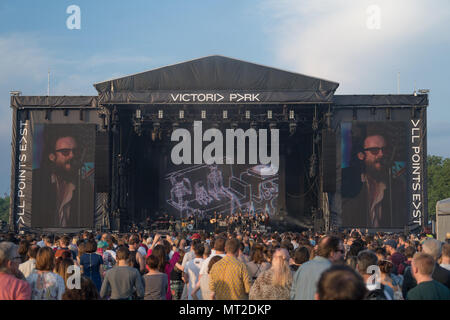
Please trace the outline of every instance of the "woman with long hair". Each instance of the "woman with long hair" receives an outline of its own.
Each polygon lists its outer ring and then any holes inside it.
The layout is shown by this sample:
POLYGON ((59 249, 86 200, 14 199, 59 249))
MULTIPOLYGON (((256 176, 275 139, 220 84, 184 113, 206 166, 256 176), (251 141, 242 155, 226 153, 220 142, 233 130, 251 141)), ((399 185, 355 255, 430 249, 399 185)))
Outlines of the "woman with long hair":
POLYGON ((59 275, 63 278, 66 289, 67 289, 67 282, 73 271, 69 275, 68 270, 69 267, 74 265, 74 261, 71 259, 67 257, 62 257, 57 259, 56 264, 54 270, 55 273, 59 275))
POLYGON ((153 254, 158 260, 158 267, 157 269, 161 272, 166 274, 169 280, 167 292, 166 296, 166 300, 172 300, 172 294, 171 289, 170 276, 172 272, 176 265, 182 266, 178 264, 180 255, 178 251, 175 251, 169 260, 170 248, 171 247, 159 244, 154 247, 148 250, 148 256, 153 254))
POLYGON ((252 248, 250 254, 250 261, 246 264, 248 269, 249 275, 251 282, 254 282, 261 273, 269 269, 271 265, 267 261, 267 257, 264 251, 265 251, 264 245, 260 244, 255 244, 252 248))
POLYGON ((251 287, 249 297, 250 300, 290 300, 290 292, 292 284, 292 274, 289 265, 289 254, 287 250, 283 248, 280 248, 275 250, 272 257, 272 263, 271 268, 261 273, 251 287))

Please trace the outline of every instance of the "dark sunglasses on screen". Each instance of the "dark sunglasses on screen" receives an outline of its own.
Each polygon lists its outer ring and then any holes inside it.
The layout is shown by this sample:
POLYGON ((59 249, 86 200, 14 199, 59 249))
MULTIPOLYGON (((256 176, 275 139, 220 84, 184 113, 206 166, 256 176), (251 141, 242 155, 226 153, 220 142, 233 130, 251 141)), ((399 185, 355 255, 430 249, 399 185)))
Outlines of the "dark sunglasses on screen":
POLYGON ((74 148, 73 149, 69 148, 65 148, 63 149, 59 149, 54 151, 61 153, 64 156, 69 156, 71 151, 73 154, 77 154, 78 149, 74 148))
POLYGON ((365 148, 364 151, 368 151, 373 155, 378 155, 380 151, 381 150, 384 154, 386 151, 386 147, 373 147, 371 148, 365 148))

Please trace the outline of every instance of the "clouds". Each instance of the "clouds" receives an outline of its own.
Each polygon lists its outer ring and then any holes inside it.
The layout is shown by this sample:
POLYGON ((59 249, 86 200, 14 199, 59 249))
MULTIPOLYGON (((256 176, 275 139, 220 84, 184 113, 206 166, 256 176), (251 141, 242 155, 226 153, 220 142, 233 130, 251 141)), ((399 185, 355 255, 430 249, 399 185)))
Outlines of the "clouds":
MULTIPOLYGON (((420 1, 388 0, 366 1, 329 0, 307 1, 281 0, 269 0, 265 2, 264 11, 273 17, 273 22, 266 31, 274 45, 274 54, 279 63, 302 73, 337 81, 341 84, 338 93, 354 93, 395 92, 397 71, 404 71, 421 62, 422 47, 444 40, 449 42, 449 37, 442 39, 442 31, 447 29, 450 16, 450 4, 446 0, 428 2, 420 1), (376 5, 380 8, 381 28, 373 31, 367 27, 368 14, 367 9, 371 5, 376 5)), ((412 83, 408 83, 408 92, 412 92, 412 83)))

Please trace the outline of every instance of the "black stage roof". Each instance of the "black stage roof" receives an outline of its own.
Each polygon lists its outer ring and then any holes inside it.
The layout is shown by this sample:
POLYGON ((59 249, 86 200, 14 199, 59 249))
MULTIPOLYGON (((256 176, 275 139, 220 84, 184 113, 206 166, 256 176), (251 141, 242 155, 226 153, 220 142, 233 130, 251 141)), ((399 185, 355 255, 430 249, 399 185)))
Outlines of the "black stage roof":
MULTIPOLYGON (((273 103, 277 102, 296 103, 330 103, 334 93, 339 85, 338 83, 291 72, 217 55, 213 55, 144 72, 95 84, 93 85, 99 93, 99 99, 101 103, 173 103, 178 101, 171 101, 170 95, 182 94, 201 93, 209 94, 218 93, 219 98, 209 102, 231 103, 244 101, 235 101, 227 99, 227 95, 234 93, 248 93, 259 94, 255 101, 248 101, 244 102, 266 102, 273 103), (219 97, 224 96, 223 100, 219 97)), ((196 101, 201 103, 206 101, 196 101)))
POLYGON ((11 107, 31 107, 94 108, 99 105, 144 104, 266 104, 318 104, 323 103, 330 104, 338 108, 354 107, 419 106, 428 106, 428 95, 334 95, 339 83, 277 69, 217 55, 213 55, 120 78, 94 84, 99 96, 11 96, 11 107))

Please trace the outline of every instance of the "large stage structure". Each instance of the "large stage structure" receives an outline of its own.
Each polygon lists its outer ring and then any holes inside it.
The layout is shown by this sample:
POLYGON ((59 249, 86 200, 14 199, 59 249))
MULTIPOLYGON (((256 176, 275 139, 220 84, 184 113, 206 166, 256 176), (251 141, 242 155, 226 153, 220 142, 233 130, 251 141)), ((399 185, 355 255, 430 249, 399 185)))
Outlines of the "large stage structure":
POLYGON ((395 95, 335 95, 338 83, 221 56, 210 56, 95 84, 99 96, 30 96, 12 95, 11 104, 13 115, 10 228, 14 230, 56 230, 103 229, 127 231, 130 225, 165 212, 177 218, 199 215, 203 217, 218 213, 225 215, 239 211, 264 212, 303 228, 326 230, 354 227, 391 231, 421 228, 427 220, 426 165, 426 122, 427 94, 395 95), (189 139, 189 146, 178 153, 185 163, 174 163, 173 153, 189 139), (277 164, 262 162, 262 148, 267 159, 277 153, 277 164), (258 142, 259 160, 255 161, 251 152, 258 142), (264 131, 271 134, 266 137, 267 149, 261 142, 264 131), (214 154, 215 163, 211 163, 204 154, 214 154), (246 135, 244 139, 234 136, 238 131, 246 135), (219 151, 218 140, 222 140, 224 147, 219 151), (245 146, 244 153, 239 150, 239 142, 245 146))

